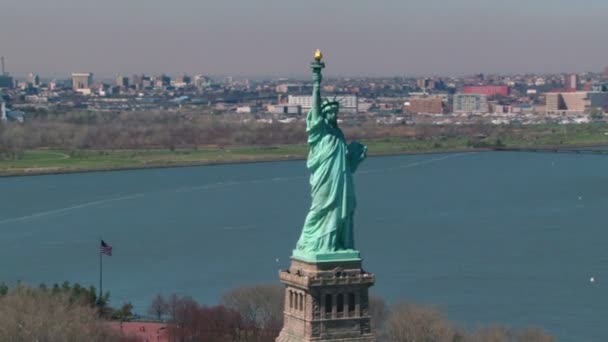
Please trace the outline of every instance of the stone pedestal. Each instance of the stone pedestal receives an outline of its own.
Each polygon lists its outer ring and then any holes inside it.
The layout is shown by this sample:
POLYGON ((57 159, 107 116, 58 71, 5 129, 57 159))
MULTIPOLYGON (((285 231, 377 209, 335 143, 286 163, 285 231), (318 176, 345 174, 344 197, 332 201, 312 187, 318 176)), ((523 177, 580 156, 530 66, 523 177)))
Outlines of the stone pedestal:
POLYGON ((362 271, 360 259, 350 260, 318 262, 308 262, 292 258, 290 270, 280 270, 279 275, 280 279, 286 286, 285 293, 284 326, 276 342, 334 341, 349 342, 376 342, 375 337, 371 329, 368 290, 375 282, 375 275, 362 271))

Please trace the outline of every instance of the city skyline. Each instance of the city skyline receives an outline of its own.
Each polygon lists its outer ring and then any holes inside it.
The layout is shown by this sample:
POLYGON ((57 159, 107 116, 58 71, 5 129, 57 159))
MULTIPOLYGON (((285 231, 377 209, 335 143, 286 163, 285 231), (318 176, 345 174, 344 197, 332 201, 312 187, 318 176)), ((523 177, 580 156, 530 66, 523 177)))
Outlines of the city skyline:
POLYGON ((309 1, 289 3, 273 0, 253 4, 242 0, 229 2, 182 0, 177 5, 159 1, 132 1, 127 4, 116 0, 86 4, 73 0, 61 0, 51 4, 38 0, 22 1, 8 0, 0 14, 0 55, 6 56, 8 72, 21 78, 31 72, 51 77, 67 76, 72 72, 93 72, 97 77, 110 78, 116 75, 161 72, 177 75, 181 73, 259 77, 300 77, 308 73, 306 66, 315 47, 323 48, 327 63, 337 64, 327 76, 412 76, 435 75, 455 76, 477 73, 548 73, 602 71, 608 64, 608 46, 602 45, 603 20, 608 12, 608 3, 600 0, 586 0, 576 3, 560 0, 537 0, 533 4, 520 0, 512 0, 506 4, 498 1, 464 0, 448 3, 437 1, 386 1, 378 5, 361 1, 309 1))

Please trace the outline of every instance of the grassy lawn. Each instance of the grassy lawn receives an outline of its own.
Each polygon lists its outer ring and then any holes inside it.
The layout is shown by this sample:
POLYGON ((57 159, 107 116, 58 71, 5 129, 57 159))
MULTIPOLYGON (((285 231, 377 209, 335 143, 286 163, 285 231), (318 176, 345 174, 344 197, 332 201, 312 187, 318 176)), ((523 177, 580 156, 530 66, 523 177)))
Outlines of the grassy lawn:
POLYGON ((306 146, 283 146, 271 148, 255 147, 238 147, 226 149, 214 148, 206 148, 194 150, 113 150, 107 151, 85 150, 73 152, 50 150, 27 150, 19 160, 0 160, 0 174, 30 173, 87 170, 93 170, 163 166, 196 164, 215 163, 240 162, 263 160, 291 159, 305 156, 306 146))
MULTIPOLYGON (((294 159, 306 158, 307 147, 304 143, 298 145, 283 145, 268 147, 247 146, 222 148, 212 147, 184 150, 83 150, 71 152, 58 150, 40 149, 25 151, 19 160, 0 160, 0 175, 26 174, 132 168, 246 162, 294 159)), ((515 129, 495 136, 489 136, 484 140, 492 144, 498 139, 508 148, 525 148, 549 146, 586 145, 608 145, 607 129, 603 126, 581 125, 579 126, 553 126, 515 129)), ((468 136, 437 139, 413 139, 396 137, 363 141, 368 146, 370 155, 378 155, 435 152, 445 152, 470 149, 468 136)))
MULTIPOLYGON (((0 175, 44 173, 54 172, 115 169, 149 167, 246 162, 295 159, 305 159, 308 150, 306 145, 281 145, 270 147, 254 147, 205 148, 182 150, 84 150, 72 152, 66 151, 41 149, 25 151, 19 160, 0 160, 0 175)), ((466 139, 460 139, 456 141, 438 142, 392 138, 383 140, 363 141, 369 148, 370 155, 395 154, 413 152, 427 152, 466 148, 466 139)))

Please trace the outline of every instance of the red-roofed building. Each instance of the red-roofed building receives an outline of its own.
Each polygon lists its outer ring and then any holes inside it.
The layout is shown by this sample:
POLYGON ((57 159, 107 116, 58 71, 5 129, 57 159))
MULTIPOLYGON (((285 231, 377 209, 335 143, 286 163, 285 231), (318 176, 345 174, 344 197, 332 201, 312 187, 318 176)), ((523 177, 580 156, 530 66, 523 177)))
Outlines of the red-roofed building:
POLYGON ((509 94, 509 86, 500 86, 486 85, 484 86, 467 86, 463 88, 462 93, 469 94, 480 94, 489 97, 497 95, 508 96, 509 94))
POLYGON ((167 342, 169 341, 167 329, 167 325, 163 323, 139 322, 117 322, 115 321, 110 323, 112 328, 117 331, 121 331, 124 335, 139 338, 143 342, 167 342))

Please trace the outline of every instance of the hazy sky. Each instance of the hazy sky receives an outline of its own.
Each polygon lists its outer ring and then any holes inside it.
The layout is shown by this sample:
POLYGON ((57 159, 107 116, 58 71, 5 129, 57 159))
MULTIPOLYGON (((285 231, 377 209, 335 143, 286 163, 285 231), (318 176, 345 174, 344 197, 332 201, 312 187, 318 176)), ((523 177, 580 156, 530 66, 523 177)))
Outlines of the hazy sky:
POLYGON ((0 0, 0 54, 6 56, 8 71, 19 76, 35 71, 41 75, 68 76, 71 71, 91 71, 97 75, 111 77, 120 73, 201 73, 214 75, 279 76, 307 75, 313 49, 319 47, 324 51, 328 75, 356 76, 445 74, 458 75, 479 72, 523 72, 598 71, 608 65, 608 0, 276 0, 0 0))

